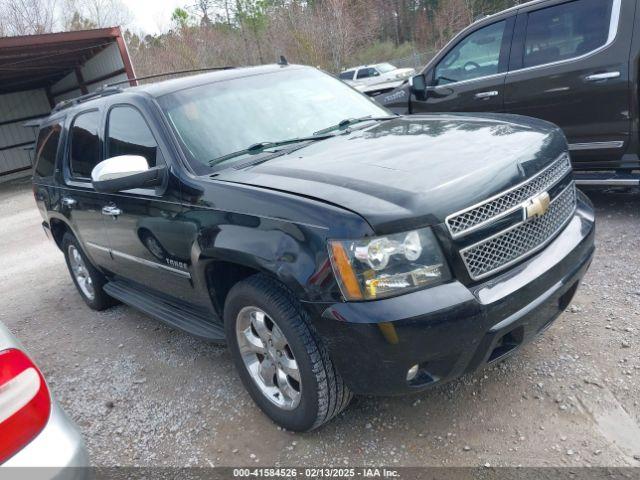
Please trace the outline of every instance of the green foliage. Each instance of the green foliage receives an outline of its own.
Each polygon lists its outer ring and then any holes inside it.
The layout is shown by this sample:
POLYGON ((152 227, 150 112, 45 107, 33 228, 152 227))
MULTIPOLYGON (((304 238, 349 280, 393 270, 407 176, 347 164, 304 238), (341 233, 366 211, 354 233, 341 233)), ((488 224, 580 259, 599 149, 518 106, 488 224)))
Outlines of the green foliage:
POLYGON ((193 19, 189 13, 185 9, 177 7, 173 12, 171 18, 172 21, 177 28, 183 30, 189 27, 193 23, 193 19))
POLYGON ((386 60, 409 57, 416 51, 414 44, 409 42, 396 46, 394 42, 390 41, 378 41, 359 51, 350 59, 350 65, 371 64, 386 60))

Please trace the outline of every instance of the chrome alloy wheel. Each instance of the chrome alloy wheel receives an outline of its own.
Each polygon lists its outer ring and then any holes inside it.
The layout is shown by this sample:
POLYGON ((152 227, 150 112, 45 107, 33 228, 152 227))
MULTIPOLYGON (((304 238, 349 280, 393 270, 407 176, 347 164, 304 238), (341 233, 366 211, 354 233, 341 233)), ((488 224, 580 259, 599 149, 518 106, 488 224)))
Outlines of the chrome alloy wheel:
POLYGON ((95 292, 90 274, 80 253, 74 245, 69 245, 68 250, 68 255, 72 273, 81 291, 89 300, 93 300, 95 297, 95 292))
POLYGON ((265 312, 256 307, 245 307, 239 312, 236 323, 236 332, 240 353, 246 368, 252 379, 265 397, 277 406, 285 410, 292 410, 296 408, 300 401, 302 389, 299 368, 286 338, 281 330, 265 312))

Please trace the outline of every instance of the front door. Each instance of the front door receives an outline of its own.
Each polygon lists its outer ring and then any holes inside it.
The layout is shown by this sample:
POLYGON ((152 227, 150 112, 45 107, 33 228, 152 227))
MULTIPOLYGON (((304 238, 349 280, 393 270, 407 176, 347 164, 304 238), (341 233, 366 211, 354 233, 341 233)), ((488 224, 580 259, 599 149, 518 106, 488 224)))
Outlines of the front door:
POLYGON ((634 18, 636 2, 623 0, 558 0, 555 5, 544 8, 527 7, 519 13, 505 89, 504 111, 544 119, 560 126, 568 139, 574 163, 587 167, 600 167, 621 157, 630 138, 630 95, 629 88, 630 74, 628 65, 633 26, 633 21, 619 21, 634 18))
POLYGON ((514 18, 511 17, 480 28, 470 33, 447 51, 442 58, 426 75, 429 86, 425 99, 412 98, 411 113, 437 112, 467 112, 502 111, 504 96, 504 88, 511 38, 513 30, 514 18))
MULTIPOLYGON (((119 276, 171 297, 196 304, 204 302, 194 292, 191 280, 191 245, 188 240, 193 238, 193 233, 189 231, 193 224, 182 220, 182 210, 179 184, 170 172, 167 184, 157 189, 138 189, 106 195, 103 211, 109 235, 110 247, 114 260, 113 271, 119 276)), ((166 163, 157 139, 161 137, 144 118, 142 107, 124 104, 111 107, 107 115, 105 139, 106 158, 124 155, 137 155, 145 157, 150 167, 166 163)))

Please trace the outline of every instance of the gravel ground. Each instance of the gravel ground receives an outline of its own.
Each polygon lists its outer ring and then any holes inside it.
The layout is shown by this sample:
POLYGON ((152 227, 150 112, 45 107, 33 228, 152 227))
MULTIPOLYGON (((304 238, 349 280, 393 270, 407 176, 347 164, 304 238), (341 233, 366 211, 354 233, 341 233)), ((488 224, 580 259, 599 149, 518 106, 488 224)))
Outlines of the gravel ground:
POLYGON ((227 351, 174 330, 124 305, 99 314, 88 309, 75 291, 60 251, 44 237, 28 180, 0 185, 0 297, 2 306, 0 319, 20 338, 44 372, 56 397, 83 432, 94 464, 100 466, 244 466, 248 465, 315 466, 361 466, 378 465, 401 466, 640 466, 640 191, 589 193, 598 211, 598 254, 573 305, 544 336, 507 361, 421 395, 396 398, 357 398, 346 412, 317 432, 301 435, 280 430, 258 411, 237 379, 227 351))

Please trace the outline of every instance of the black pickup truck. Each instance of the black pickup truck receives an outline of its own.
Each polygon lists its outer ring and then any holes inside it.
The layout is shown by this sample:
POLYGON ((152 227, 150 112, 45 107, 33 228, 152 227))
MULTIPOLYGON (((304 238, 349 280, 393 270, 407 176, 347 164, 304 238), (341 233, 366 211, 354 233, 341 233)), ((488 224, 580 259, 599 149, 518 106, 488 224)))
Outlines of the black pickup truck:
POLYGON ((418 76, 395 90, 377 95, 376 100, 397 113, 453 112, 502 112, 520 114, 547 120, 561 127, 567 137, 578 184, 611 185, 640 185, 640 10, 637 0, 536 0, 479 20, 461 32, 437 54, 418 76))
POLYGON ((594 214, 588 199, 575 188, 565 137, 557 127, 543 121, 516 116, 443 114, 399 117, 330 76, 308 67, 277 65, 221 71, 126 89, 111 87, 61 106, 42 124, 37 143, 33 190, 45 227, 65 256, 72 278, 85 302, 93 309, 105 309, 117 299, 188 333, 227 343, 239 375, 255 402, 275 421, 290 430, 315 429, 346 407, 353 393, 385 395, 420 391, 506 357, 547 328, 570 303, 594 253, 594 214))

